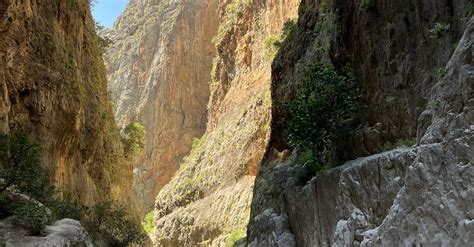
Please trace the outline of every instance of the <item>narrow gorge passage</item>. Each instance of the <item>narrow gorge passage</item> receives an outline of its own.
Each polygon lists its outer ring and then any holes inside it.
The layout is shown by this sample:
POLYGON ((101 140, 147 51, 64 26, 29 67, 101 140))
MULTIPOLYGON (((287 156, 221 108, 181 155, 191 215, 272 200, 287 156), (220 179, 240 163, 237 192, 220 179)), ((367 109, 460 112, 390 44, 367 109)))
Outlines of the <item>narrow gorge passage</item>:
POLYGON ((4 0, 0 0, 0 246, 264 246, 471 246, 474 241, 474 97, 473 35, 474 29, 474 3, 470 0, 401 0, 4 0))
POLYGON ((108 70, 109 86, 115 105, 115 118, 119 127, 123 128, 132 123, 139 123, 145 128, 146 134, 143 153, 133 159, 134 173, 134 191, 141 205, 141 212, 150 212, 154 204, 154 197, 172 178, 183 159, 191 150, 193 138, 200 138, 205 131, 207 118, 207 104, 209 97, 209 85, 212 62, 215 50, 212 40, 217 31, 219 21, 218 10, 218 1, 187 1, 131 1, 111 29, 104 30, 103 35, 112 41, 104 56, 108 70))

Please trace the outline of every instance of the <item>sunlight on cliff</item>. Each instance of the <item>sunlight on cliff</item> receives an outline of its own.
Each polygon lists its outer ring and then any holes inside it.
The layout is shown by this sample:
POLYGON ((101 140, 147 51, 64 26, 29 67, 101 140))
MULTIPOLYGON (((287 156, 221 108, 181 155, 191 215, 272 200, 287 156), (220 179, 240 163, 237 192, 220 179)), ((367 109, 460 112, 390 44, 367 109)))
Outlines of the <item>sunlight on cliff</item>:
POLYGON ((37 0, 21 1, 9 0, 0 3, 0 246, 220 246, 393 246, 467 246, 474 241, 474 225, 471 219, 474 133, 473 65, 474 5, 471 0, 444 1, 334 0, 37 0))

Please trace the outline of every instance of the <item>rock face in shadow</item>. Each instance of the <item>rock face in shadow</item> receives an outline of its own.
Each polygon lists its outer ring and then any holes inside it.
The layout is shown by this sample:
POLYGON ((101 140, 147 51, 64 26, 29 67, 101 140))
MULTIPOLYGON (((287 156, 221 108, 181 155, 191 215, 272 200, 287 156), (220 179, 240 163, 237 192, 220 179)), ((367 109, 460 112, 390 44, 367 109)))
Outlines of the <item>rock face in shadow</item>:
POLYGON ((132 122, 140 122, 147 131, 145 149, 141 156, 133 160, 134 172, 134 190, 142 207, 142 213, 151 210, 156 195, 175 173, 183 159, 190 152, 192 139, 201 137, 205 131, 207 118, 207 104, 209 97, 209 88, 210 74, 215 47, 212 41, 219 25, 218 0, 178 1, 156 1, 139 0, 131 1, 116 22, 113 28, 103 33, 114 42, 105 55, 108 70, 109 84, 116 108, 115 119, 121 128, 132 122))
POLYGON ((42 163, 51 171, 55 186, 69 191, 84 204, 89 206, 112 197, 133 204, 130 193, 132 172, 131 167, 121 159, 123 153, 119 133, 114 122, 107 86, 105 69, 102 59, 88 0, 68 1, 37 0, 27 1, 6 0, 0 3, 0 130, 8 132, 22 131, 32 136, 42 147, 42 163))
MULTIPOLYGON (((292 98, 299 88, 307 66, 315 62, 333 63, 338 70, 348 66, 352 67, 362 93, 363 109, 356 123, 361 125, 347 140, 340 140, 338 156, 340 162, 374 154, 380 146, 389 141, 394 142, 400 139, 411 139, 417 136, 417 118, 425 109, 431 88, 445 72, 445 67, 462 35, 467 19, 467 9, 468 1, 458 1, 452 4, 444 1, 432 1, 428 2, 412 1, 399 2, 389 1, 322 1, 310 0, 302 2, 298 28, 294 35, 288 38, 287 42, 275 60, 272 70, 272 100, 276 102, 292 98), (447 29, 439 32, 439 25, 447 29)), ((286 147, 281 137, 282 128, 278 122, 286 116, 279 108, 273 108, 272 146, 282 152, 286 147)))
POLYGON ((405 178, 405 184, 398 193, 386 217, 382 223, 363 233, 364 237, 361 245, 370 246, 400 242, 406 245, 416 244, 439 245, 468 246, 474 241, 474 223, 472 219, 472 206, 474 202, 473 180, 474 170, 474 111, 474 68, 473 63, 474 45, 474 18, 471 18, 465 33, 447 66, 446 76, 433 87, 428 107, 423 113, 420 121, 427 119, 432 123, 425 132, 422 128, 418 134, 421 138, 415 161, 410 165, 405 178))
POLYGON ((219 10, 221 20, 219 29, 214 39, 217 49, 212 74, 207 130, 180 167, 174 178, 161 190, 156 199, 156 211, 154 242, 160 246, 195 246, 201 244, 207 246, 220 246, 244 240, 246 225, 248 220, 254 180, 257 169, 264 154, 269 135, 270 108, 271 104, 270 91, 271 59, 266 58, 265 41, 267 37, 280 35, 285 22, 295 17, 299 1, 292 0, 245 1, 220 1, 219 10))
MULTIPOLYGON (((257 180, 256 187, 260 189, 264 186, 268 186, 264 191, 269 191, 273 198, 269 202, 265 197, 259 198, 258 193, 254 198, 254 204, 252 209, 262 206, 264 211, 252 219, 249 230, 249 240, 250 246, 309 246, 333 245, 334 228, 339 227, 338 219, 353 217, 357 220, 362 220, 364 224, 381 224, 399 190, 403 186, 408 165, 412 163, 416 156, 416 149, 403 148, 392 151, 352 161, 346 164, 310 181, 307 185, 301 186, 296 179, 299 167, 295 167, 294 156, 275 167, 264 180, 257 180), (276 205, 272 205, 271 201, 278 201, 276 205), (290 244, 282 245, 291 239, 290 244), (277 182, 269 186, 272 181, 277 182)), ((360 229, 360 222, 351 223, 347 228, 352 227, 354 231, 360 229)), ((354 242, 343 240, 342 245, 354 242)))
MULTIPOLYGON (((353 246, 432 245, 467 246, 474 241, 472 215, 472 205, 474 201, 473 183, 474 131, 474 88, 473 46, 474 19, 465 18, 467 1, 460 1, 452 4, 439 1, 424 3, 409 1, 402 6, 398 2, 380 1, 368 6, 362 14, 357 1, 334 2, 331 9, 346 10, 352 6, 353 11, 340 12, 342 27, 326 19, 332 12, 326 12, 325 18, 321 19, 323 9, 319 2, 314 3, 316 7, 300 17, 300 27, 306 26, 310 23, 320 23, 322 32, 318 34, 302 31, 298 32, 298 37, 290 41, 290 48, 281 54, 282 58, 293 58, 294 67, 286 60, 276 61, 273 84, 276 90, 286 83, 295 83, 301 66, 319 60, 338 64, 345 55, 352 62, 365 91, 371 98, 368 104, 378 104, 367 111, 366 122, 380 122, 385 139, 417 136, 417 147, 402 148, 350 161, 308 181, 301 180, 302 169, 293 155, 277 152, 284 148, 276 126, 272 144, 256 179, 251 218, 248 229, 248 241, 250 246, 353 246), (333 46, 322 58, 314 58, 315 51, 296 40, 310 40, 318 46, 325 41, 330 41, 333 46), (398 95, 396 100, 404 103, 397 104, 398 109, 390 109, 391 102, 384 102, 376 95, 390 91, 398 95), (430 37, 430 30, 436 22, 450 24, 450 31, 440 36, 430 37), (379 24, 362 31, 358 27, 368 18, 379 24), (428 74, 435 66, 443 68, 442 73, 435 77, 428 74), (373 30, 393 22, 388 33, 373 30), (327 27, 332 25, 344 31, 327 34, 327 27), (344 37, 351 37, 352 43, 340 44, 344 37), (380 59, 383 54, 391 54, 386 61, 380 59), (395 38, 390 42, 385 42, 386 36, 395 38), (393 121, 390 125, 386 125, 391 114, 393 121), (405 41, 398 40, 394 37, 404 37, 405 41), (408 110, 416 106, 420 107, 415 111, 408 110), (418 21, 413 21, 414 16, 418 16, 418 21), (365 39, 361 43, 357 37, 365 39), (384 108, 387 112, 377 112, 384 108), (386 45, 377 45, 379 41, 386 45), (434 49, 425 50, 426 46, 434 49), (409 12, 413 14, 402 17, 409 12)), ((291 98, 291 92, 273 91, 277 99, 291 98)), ((279 113, 274 111, 274 120, 278 120, 279 113)))

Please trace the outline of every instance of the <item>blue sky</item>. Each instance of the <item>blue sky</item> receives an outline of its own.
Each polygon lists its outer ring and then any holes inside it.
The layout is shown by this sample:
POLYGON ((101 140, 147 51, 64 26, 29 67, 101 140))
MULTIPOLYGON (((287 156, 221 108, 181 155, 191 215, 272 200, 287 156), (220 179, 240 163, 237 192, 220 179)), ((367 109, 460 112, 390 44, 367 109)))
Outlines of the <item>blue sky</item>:
POLYGON ((93 8, 93 13, 95 20, 101 24, 106 27, 111 27, 116 19, 118 17, 125 7, 128 1, 129 0, 97 0, 96 4, 93 8))

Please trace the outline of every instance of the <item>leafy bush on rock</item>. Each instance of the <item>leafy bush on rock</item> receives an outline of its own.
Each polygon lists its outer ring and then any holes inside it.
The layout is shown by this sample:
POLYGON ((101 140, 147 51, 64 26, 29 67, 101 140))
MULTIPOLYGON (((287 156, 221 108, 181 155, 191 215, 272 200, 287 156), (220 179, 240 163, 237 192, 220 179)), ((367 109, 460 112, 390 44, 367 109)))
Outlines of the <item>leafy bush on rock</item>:
POLYGON ((288 144, 299 152, 301 160, 305 166, 315 173, 325 170, 329 167, 334 158, 335 152, 335 143, 336 139, 341 133, 341 129, 345 122, 353 117, 358 108, 358 103, 359 93, 356 87, 354 78, 351 72, 344 74, 339 72, 331 65, 312 64, 308 69, 301 87, 298 94, 293 100, 283 103, 281 107, 288 113, 288 117, 283 120, 284 132, 284 138, 288 144))

